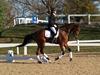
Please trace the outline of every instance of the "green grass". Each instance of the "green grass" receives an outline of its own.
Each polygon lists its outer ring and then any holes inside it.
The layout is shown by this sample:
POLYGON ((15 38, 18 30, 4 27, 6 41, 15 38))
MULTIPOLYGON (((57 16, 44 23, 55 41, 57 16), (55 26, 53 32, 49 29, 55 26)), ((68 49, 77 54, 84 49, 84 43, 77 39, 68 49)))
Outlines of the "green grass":
POLYGON ((81 28, 80 34, 79 37, 80 40, 91 40, 100 39, 100 28, 81 28))
MULTIPOLYGON (((49 46, 51 47, 46 47, 44 48, 44 52, 48 54, 55 53, 60 53, 61 51, 59 47, 53 47, 49 46)), ((80 47, 80 52, 100 52, 100 47, 80 47)), ((15 55, 16 53, 17 55, 16 48, 0 48, 0 54, 7 54, 8 50, 13 50, 15 55)), ((37 47, 35 46, 33 47, 28 47, 28 55, 32 55, 36 54, 36 51, 37 47)), ((24 53, 24 48, 22 48, 24 47, 20 48, 20 55, 23 55, 24 53)), ((73 52, 77 52, 77 47, 69 47, 71 48, 73 52)), ((66 49, 67 54, 68 52, 68 50, 66 49)))
MULTIPOLYGON (((26 26, 20 25, 22 26, 16 26, 2 31, 1 33, 1 37, 15 38, 19 39, 24 37, 26 35, 35 31, 39 30, 39 29, 44 27, 45 26, 35 25, 31 26, 33 25, 29 26, 28 25, 26 26)), ((83 40, 87 40, 85 39, 89 40, 90 38, 90 40, 95 39, 100 39, 100 28, 94 28, 84 27, 86 28, 82 27, 81 28, 79 38, 79 39, 83 40)), ((16 42, 17 42, 17 41, 16 40, 16 42)))
POLYGON ((23 37, 27 34, 31 33, 43 27, 39 26, 16 26, 11 28, 10 28, 2 31, 2 32, 1 36, 4 37, 13 37, 11 38, 18 37, 23 37))

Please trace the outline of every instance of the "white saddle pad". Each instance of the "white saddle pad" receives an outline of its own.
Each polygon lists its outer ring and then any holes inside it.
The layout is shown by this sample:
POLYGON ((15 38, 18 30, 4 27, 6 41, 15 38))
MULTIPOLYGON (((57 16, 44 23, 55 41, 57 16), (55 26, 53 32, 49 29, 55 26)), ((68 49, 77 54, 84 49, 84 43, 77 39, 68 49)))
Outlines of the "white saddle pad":
POLYGON ((51 34, 49 30, 45 30, 45 37, 50 38, 51 36, 51 34))
MULTIPOLYGON (((45 37, 50 38, 51 36, 51 32, 49 30, 45 30, 45 37)), ((57 38, 59 35, 59 29, 58 31, 54 38, 57 38)))

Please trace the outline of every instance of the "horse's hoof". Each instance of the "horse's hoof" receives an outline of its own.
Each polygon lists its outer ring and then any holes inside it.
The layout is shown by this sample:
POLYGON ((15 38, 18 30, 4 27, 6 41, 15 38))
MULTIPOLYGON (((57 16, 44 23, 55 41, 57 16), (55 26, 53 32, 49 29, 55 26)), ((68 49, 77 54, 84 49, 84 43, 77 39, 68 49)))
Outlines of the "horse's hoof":
POLYGON ((72 58, 70 58, 70 61, 72 61, 72 58))
POLYGON ((47 62, 51 63, 53 61, 50 60, 47 62))
POLYGON ((54 59, 56 60, 54 61, 56 61, 60 58, 58 57, 54 59))
POLYGON ((45 59, 49 60, 51 59, 47 58, 45 59))
POLYGON ((42 64, 42 62, 40 61, 37 62, 40 64, 42 64))

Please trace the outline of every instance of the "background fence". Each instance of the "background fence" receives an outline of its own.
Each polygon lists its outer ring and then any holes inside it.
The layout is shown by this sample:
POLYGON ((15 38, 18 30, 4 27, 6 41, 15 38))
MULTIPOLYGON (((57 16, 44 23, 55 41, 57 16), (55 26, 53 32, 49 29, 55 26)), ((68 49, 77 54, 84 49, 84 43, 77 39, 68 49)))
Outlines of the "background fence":
MULTIPOLYGON (((67 17, 68 24, 69 23, 71 23, 71 17, 86 17, 87 19, 87 23, 89 24, 94 23, 92 21, 92 17, 100 17, 100 14, 69 14, 67 15, 56 15, 59 17, 67 17)), ((25 17, 19 17, 21 18, 16 17, 14 20, 14 25, 18 24, 22 24, 33 23, 32 21, 32 17, 28 18, 30 17, 23 18, 25 17)), ((39 22, 43 23, 43 22, 47 23, 49 21, 45 20, 41 20, 37 19, 36 21, 38 21, 35 23, 39 23, 39 22)), ((100 18, 98 22, 97 20, 96 23, 100 23, 100 18)), ((38 18, 38 17, 37 16, 37 18, 38 18)), ((60 22, 61 22, 61 21, 60 20, 60 22)))
POLYGON ((100 14, 69 14, 67 18, 68 18, 68 23, 71 23, 71 17, 86 17, 87 18, 87 22, 88 24, 95 23, 100 23, 100 14), (92 21, 93 17, 99 17, 99 20, 94 22, 92 21))
MULTIPOLYGON (((100 46, 100 40, 80 40, 76 41, 69 41, 68 44, 70 46, 77 46, 77 50, 80 51, 80 46, 100 46)), ((0 48, 15 47, 17 48, 15 49, 17 49, 17 55, 19 55, 19 47, 17 47, 16 46, 22 43, 1 43, 0 46, 0 48)), ((37 46, 37 44, 35 43, 29 43, 31 44, 26 44, 28 45, 24 46, 24 55, 27 55, 27 50, 28 48, 26 47, 31 46, 37 46)), ((45 46, 58 46, 60 45, 56 44, 46 43, 45 46)))

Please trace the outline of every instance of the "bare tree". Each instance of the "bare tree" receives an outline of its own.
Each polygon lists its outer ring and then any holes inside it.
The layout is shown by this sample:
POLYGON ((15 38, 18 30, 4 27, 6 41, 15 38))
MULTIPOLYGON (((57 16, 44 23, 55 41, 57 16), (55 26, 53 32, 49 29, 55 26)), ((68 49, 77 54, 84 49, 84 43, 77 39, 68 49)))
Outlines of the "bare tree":
POLYGON ((96 13, 97 12, 96 7, 93 3, 93 1, 91 0, 65 0, 64 4, 65 2, 65 12, 70 14, 70 13, 74 14, 75 13, 79 14, 79 13, 83 14, 84 13, 96 13))
POLYGON ((41 0, 42 3, 45 7, 48 12, 49 13, 50 13, 52 9, 56 10, 58 14, 64 13, 64 8, 63 10, 64 4, 64 0, 41 0))
POLYGON ((1 26, 0 26, 2 29, 9 28, 7 27, 14 25, 12 24, 13 18, 14 17, 11 13, 12 7, 9 2, 8 0, 2 0, 0 4, 1 5, 0 8, 3 8, 1 9, 2 13, 1 11, 2 16, 1 14, 2 18, 0 21, 2 22, 0 22, 1 26))
POLYGON ((20 4, 21 8, 23 5, 23 8, 26 8, 25 10, 23 9, 25 12, 26 9, 39 15, 41 15, 42 13, 42 15, 47 13, 51 13, 49 12, 53 9, 61 10, 63 5, 63 0, 12 0, 14 2, 15 1, 15 3, 20 4))
POLYGON ((42 15, 47 13, 51 13, 49 12, 53 9, 56 9, 58 14, 59 12, 60 14, 63 13, 89 13, 97 11, 95 10, 95 6, 94 6, 92 1, 90 0, 13 0, 11 1, 15 2, 16 6, 15 9, 16 7, 18 11, 19 9, 18 13, 19 11, 20 13, 20 8, 22 12, 21 13, 23 12, 26 13, 29 11, 32 13, 37 13, 35 14, 41 15, 42 13, 42 15), (19 8, 18 6, 19 4, 19 8))

